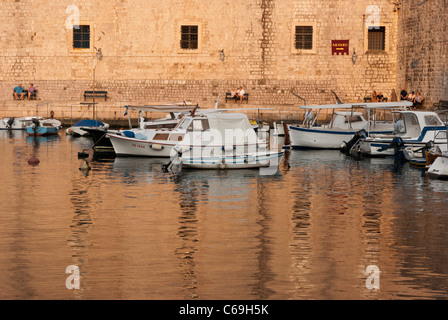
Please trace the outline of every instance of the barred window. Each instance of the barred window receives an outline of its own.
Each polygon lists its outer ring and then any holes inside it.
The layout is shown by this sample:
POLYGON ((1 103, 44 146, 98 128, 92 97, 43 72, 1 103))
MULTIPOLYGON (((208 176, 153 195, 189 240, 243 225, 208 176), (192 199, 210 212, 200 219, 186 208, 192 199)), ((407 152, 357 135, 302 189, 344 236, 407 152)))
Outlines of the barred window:
POLYGON ((296 26, 295 29, 295 48, 298 49, 312 50, 313 48, 313 26, 296 26))
POLYGON ((89 49, 90 47, 90 26, 88 25, 77 25, 73 26, 73 48, 76 49, 89 49))
POLYGON ((368 50, 377 50, 384 51, 385 49, 385 27, 369 27, 368 32, 368 50))
POLYGON ((198 49, 198 26, 196 25, 185 25, 181 26, 181 36, 180 45, 182 49, 191 49, 193 50, 198 49))

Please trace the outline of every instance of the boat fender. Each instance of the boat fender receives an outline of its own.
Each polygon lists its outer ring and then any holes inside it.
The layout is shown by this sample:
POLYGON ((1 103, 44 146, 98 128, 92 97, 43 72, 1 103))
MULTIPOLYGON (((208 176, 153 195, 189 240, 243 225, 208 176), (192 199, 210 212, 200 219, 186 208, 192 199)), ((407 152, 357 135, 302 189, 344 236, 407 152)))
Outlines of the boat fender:
POLYGON ((163 150, 164 147, 162 145, 156 144, 154 144, 150 146, 152 148, 150 149, 157 150, 163 150))
POLYGON ((35 157, 31 157, 28 161, 28 165, 29 164, 33 166, 38 165, 40 162, 40 160, 35 157))
POLYGON ((231 145, 224 145, 222 148, 223 151, 231 151, 235 149, 235 147, 231 145))
POLYGON ((87 171, 91 170, 91 169, 87 161, 85 160, 84 160, 80 168, 78 169, 82 171, 87 171))
POLYGON ((224 169, 226 168, 226 164, 225 159, 221 159, 217 164, 218 168, 220 169, 224 169))

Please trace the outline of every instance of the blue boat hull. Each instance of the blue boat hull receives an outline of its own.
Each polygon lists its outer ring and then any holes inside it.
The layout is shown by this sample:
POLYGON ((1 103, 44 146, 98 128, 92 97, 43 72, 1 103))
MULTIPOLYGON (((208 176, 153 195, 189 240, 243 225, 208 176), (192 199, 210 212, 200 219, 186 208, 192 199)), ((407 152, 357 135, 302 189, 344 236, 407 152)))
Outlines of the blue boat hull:
POLYGON ((29 136, 44 136, 57 135, 59 132, 60 127, 39 127, 35 129, 36 128, 31 127, 27 127, 26 129, 29 136))

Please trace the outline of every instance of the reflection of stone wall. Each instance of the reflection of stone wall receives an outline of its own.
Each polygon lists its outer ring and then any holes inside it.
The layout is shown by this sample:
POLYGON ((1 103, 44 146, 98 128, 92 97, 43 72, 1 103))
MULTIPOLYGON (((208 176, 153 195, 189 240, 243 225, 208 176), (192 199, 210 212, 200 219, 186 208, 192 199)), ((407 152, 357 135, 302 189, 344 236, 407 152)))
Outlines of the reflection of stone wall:
POLYGON ((448 0, 434 0, 430 1, 418 0, 410 0, 408 1, 402 1, 400 12, 400 41, 398 45, 398 56, 399 60, 398 79, 399 85, 404 86, 410 91, 412 90, 416 91, 420 90, 422 95, 427 99, 425 107, 430 108, 434 102, 441 100, 448 100, 448 0))
POLYGON ((104 57, 97 64, 95 73, 99 88, 109 90, 112 102, 127 100, 151 102, 155 100, 175 101, 187 99, 213 103, 217 94, 222 94, 241 84, 251 95, 251 103, 276 105, 301 103, 289 91, 295 92, 307 99, 307 104, 335 102, 331 93, 332 89, 345 101, 359 101, 374 90, 381 91, 387 96, 396 85, 397 54, 396 47, 398 26, 396 13, 388 0, 377 1, 380 24, 387 26, 387 52, 366 52, 366 22, 370 14, 365 9, 372 4, 370 0, 347 1, 341 0, 326 1, 310 0, 254 0, 220 1, 198 0, 181 1, 177 0, 157 1, 124 0, 116 1, 95 0, 89 1, 72 0, 70 4, 79 7, 81 24, 90 24, 92 32, 92 49, 78 52, 72 48, 72 31, 65 28, 66 21, 70 14, 66 12, 67 3, 54 0, 22 0, 18 2, 3 1, 0 13, 0 100, 10 100, 13 86, 19 82, 27 86, 31 81, 38 86, 44 99, 79 100, 84 90, 90 89, 93 73, 94 47, 101 48, 104 57), (312 52, 299 52, 294 49, 294 25, 312 25, 314 29, 314 45, 312 52), (183 51, 179 47, 180 27, 183 23, 199 25, 199 49, 183 51), (331 55, 331 40, 350 40, 349 55, 341 56, 331 55), (351 62, 354 50, 359 57, 355 65, 351 62), (224 50, 225 60, 220 59, 220 50, 224 50))

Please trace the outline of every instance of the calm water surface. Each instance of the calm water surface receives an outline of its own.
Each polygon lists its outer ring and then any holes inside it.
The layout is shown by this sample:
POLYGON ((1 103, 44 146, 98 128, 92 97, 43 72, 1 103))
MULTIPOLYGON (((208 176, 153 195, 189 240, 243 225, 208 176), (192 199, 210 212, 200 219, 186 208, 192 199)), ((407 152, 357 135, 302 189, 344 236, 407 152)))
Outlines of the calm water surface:
POLYGON ((370 159, 356 161, 335 151, 288 151, 277 176, 261 176, 257 170, 227 171, 184 171, 178 175, 163 173, 161 166, 167 159, 120 158, 100 159, 88 159, 92 169, 86 177, 79 169, 82 162, 76 155, 93 144, 88 138, 72 138, 62 133, 57 137, 33 139, 20 132, 0 132, 0 299, 326 299, 446 299, 448 291, 448 256, 446 231, 448 226, 448 182, 428 179, 421 170, 387 159, 370 159), (66 268, 72 264, 80 269, 80 290, 66 289, 66 268), (371 265, 379 267, 379 289, 368 290, 366 268, 371 265), (26 162, 33 154, 41 160, 38 166, 31 166, 26 162))

